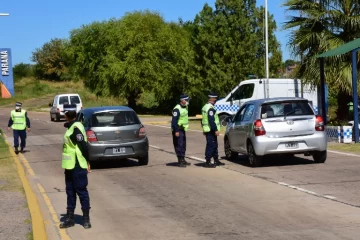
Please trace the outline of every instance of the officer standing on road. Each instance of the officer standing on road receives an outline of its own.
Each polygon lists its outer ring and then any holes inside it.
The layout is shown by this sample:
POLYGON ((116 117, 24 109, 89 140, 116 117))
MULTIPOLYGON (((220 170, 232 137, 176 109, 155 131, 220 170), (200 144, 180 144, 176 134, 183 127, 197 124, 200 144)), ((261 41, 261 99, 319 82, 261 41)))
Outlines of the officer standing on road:
POLYGON ((173 143, 178 160, 178 166, 181 167, 185 167, 190 164, 185 160, 186 144, 186 132, 188 129, 189 124, 188 123, 188 114, 189 96, 184 94, 180 96, 180 102, 174 108, 172 112, 172 129, 173 143))
POLYGON ((27 135, 26 131, 30 131, 30 121, 27 115, 27 111, 23 109, 22 108, 22 103, 18 102, 16 102, 15 108, 16 109, 11 111, 10 118, 8 124, 8 130, 9 132, 11 127, 13 129, 13 133, 14 143, 15 153, 18 154, 19 152, 19 136, 21 141, 20 146, 20 152, 24 152, 24 148, 26 147, 26 139, 27 135))
POLYGON ((219 136, 220 132, 220 123, 218 115, 214 109, 214 105, 217 99, 217 94, 212 92, 208 96, 209 99, 207 105, 206 103, 202 109, 202 126, 204 134, 206 137, 206 145, 205 156, 206 162, 204 166, 208 168, 213 168, 220 165, 226 165, 219 161, 217 136, 219 136), (211 158, 214 158, 214 164, 211 163, 211 158))
POLYGON ((90 217, 89 218, 90 203, 89 194, 87 189, 88 181, 87 175, 90 170, 90 165, 88 161, 88 153, 87 138, 85 129, 81 122, 75 121, 76 117, 76 104, 70 105, 68 104, 64 106, 65 117, 67 122, 64 125, 67 129, 64 136, 64 140, 62 158, 62 166, 65 170, 65 179, 67 199, 67 213, 65 221, 60 224, 60 228, 66 228, 74 226, 74 213, 76 205, 76 193, 79 197, 83 213, 83 225, 85 229, 91 228, 90 217))

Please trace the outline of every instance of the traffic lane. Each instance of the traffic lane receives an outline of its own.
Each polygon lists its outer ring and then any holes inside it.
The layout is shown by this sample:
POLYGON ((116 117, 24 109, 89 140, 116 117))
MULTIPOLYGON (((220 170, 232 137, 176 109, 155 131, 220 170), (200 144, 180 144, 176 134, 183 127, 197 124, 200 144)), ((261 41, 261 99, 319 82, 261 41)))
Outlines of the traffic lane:
MULTIPOLYGON (((359 213, 350 207, 301 193, 252 177, 222 168, 212 169, 207 169, 196 167, 181 169, 168 164, 171 155, 153 148, 150 152, 150 166, 139 167, 133 162, 128 162, 131 167, 116 167, 113 162, 109 168, 100 164, 89 176, 92 207, 92 221, 95 228, 85 231, 80 227, 69 229, 69 233, 73 239, 98 239, 134 239, 170 239, 174 236, 178 239, 232 239, 244 236, 248 239, 298 239, 302 238, 311 239, 317 237, 331 239, 337 239, 341 237, 356 238, 359 213)), ((25 154, 34 170, 37 177, 44 186, 57 212, 63 214, 66 195, 64 191, 63 178, 63 170, 59 168, 61 152, 61 144, 55 141, 55 136, 50 138, 42 132, 34 130, 33 135, 29 139, 44 137, 44 141, 29 141, 29 147, 31 151, 25 154), (36 142, 45 142, 41 146, 36 142)), ((48 130, 48 135, 56 135, 57 127, 48 130)), ((41 129, 46 123, 40 121, 35 124, 41 129)), ((57 134, 60 139, 63 134, 57 134)), ((78 223, 81 218, 77 217, 78 223)))
MULTIPOLYGON (((249 167, 247 156, 239 155, 237 160, 231 161, 225 160, 223 145, 223 136, 218 137, 219 147, 219 154, 223 159, 222 161, 226 164, 224 168, 279 184, 285 184, 310 191, 322 196, 328 196, 338 201, 356 206, 360 206, 360 200, 358 197, 360 193, 360 158, 358 157, 343 155, 332 153, 328 153, 328 158, 325 164, 315 164, 311 157, 306 157, 302 155, 297 155, 293 158, 285 158, 271 157, 265 160, 263 167, 255 168, 249 167)), ((162 126, 146 125, 151 145, 164 149, 169 152, 174 152, 172 141, 170 126, 162 126)), ((204 137, 201 132, 195 131, 187 131, 187 156, 193 156, 199 158, 204 159, 205 146, 206 142, 204 137)), ((170 159, 176 160, 175 155, 170 159)))
MULTIPOLYGON (((136 162, 131 160, 93 164, 93 172, 89 174, 89 189, 92 209, 91 213, 92 229, 85 231, 79 224, 67 231, 72 239, 224 239, 319 239, 338 239, 342 237, 353 239, 359 238, 357 229, 360 223, 359 210, 289 189, 255 178, 223 168, 209 169, 195 166, 184 169, 168 164, 169 154, 155 149, 150 149, 150 165, 139 167, 136 162)), ((65 192, 63 171, 60 167, 61 144, 47 139, 43 145, 37 145, 35 141, 29 141, 30 152, 25 155, 59 215, 65 213, 66 196, 65 192)), ((81 210, 78 202, 76 222, 81 223, 81 210)), ((31 138, 47 137, 40 133, 31 138)))

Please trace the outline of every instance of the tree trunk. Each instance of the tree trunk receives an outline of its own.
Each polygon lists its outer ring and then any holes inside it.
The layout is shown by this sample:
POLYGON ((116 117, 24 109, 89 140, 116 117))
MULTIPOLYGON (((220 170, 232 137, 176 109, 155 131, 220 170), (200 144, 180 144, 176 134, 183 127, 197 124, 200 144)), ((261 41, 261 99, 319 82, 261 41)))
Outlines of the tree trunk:
POLYGON ((336 112, 337 118, 339 121, 343 121, 348 120, 348 118, 349 108, 347 104, 350 102, 353 102, 352 96, 345 91, 341 90, 339 90, 337 97, 337 102, 338 104, 336 112))
POLYGON ((129 97, 127 97, 128 107, 129 107, 136 111, 137 109, 136 110, 137 106, 137 100, 138 94, 133 93, 127 96, 129 97))

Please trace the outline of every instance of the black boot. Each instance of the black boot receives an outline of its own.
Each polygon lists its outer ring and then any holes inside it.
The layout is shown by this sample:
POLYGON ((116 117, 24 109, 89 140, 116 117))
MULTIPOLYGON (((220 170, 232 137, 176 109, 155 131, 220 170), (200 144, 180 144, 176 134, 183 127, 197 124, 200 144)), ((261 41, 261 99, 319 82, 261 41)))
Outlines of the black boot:
POLYGON ((24 148, 21 148, 20 151, 22 154, 24 152, 24 148))
POLYGON ((181 167, 186 167, 186 163, 184 162, 183 158, 179 157, 178 158, 178 166, 181 167))
POLYGON ((214 158, 214 164, 217 164, 215 165, 220 166, 225 165, 225 163, 220 162, 218 158, 214 158))
POLYGON ((15 147, 15 153, 18 154, 19 152, 18 147, 15 147))
POLYGON ((91 226, 89 214, 89 210, 83 210, 83 226, 86 230, 87 229, 91 228, 91 226))
POLYGON ((182 160, 184 163, 184 164, 188 166, 192 164, 188 162, 184 159, 186 158, 182 158, 182 160))
POLYGON ((67 213, 65 221, 62 223, 61 223, 59 227, 62 228, 66 228, 73 227, 75 225, 74 218, 74 211, 72 210, 68 210, 67 213))
POLYGON ((217 166, 213 164, 212 164, 210 159, 207 159, 205 164, 204 165, 205 168, 214 168, 217 166))

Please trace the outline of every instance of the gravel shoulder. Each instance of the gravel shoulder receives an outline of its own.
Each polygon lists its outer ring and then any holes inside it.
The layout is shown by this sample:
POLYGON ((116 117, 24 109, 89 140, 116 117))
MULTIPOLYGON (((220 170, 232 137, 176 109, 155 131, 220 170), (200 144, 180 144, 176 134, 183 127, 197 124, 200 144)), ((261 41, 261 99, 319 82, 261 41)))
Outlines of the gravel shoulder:
POLYGON ((10 154, 8 146, 4 140, 3 136, 0 129, 0 202, 0 210, 1 214, 0 223, 0 239, 15 240, 28 240, 33 239, 32 234, 31 218, 23 188, 17 172, 15 162, 10 154))

